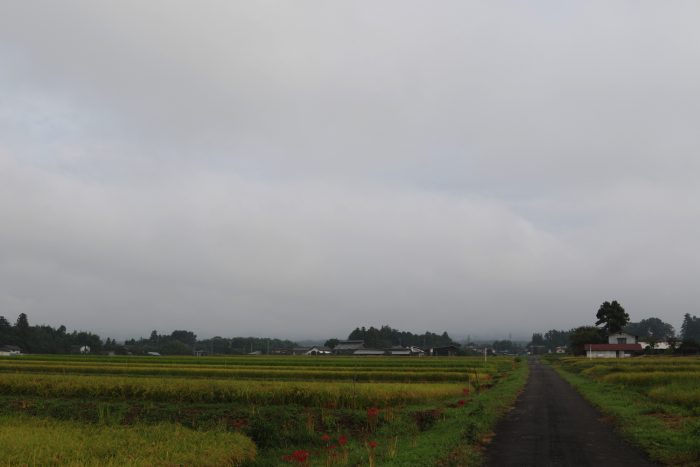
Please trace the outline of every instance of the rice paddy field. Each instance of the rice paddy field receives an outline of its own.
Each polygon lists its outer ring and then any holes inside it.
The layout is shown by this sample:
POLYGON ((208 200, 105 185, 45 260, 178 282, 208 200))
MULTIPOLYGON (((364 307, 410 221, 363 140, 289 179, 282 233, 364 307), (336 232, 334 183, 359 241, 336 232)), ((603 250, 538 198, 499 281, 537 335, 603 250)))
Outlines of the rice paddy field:
POLYGON ((623 359, 601 359, 565 358, 548 360, 563 377, 578 389, 581 394, 603 411, 629 440, 647 452, 652 460, 669 465, 700 466, 700 357, 640 357, 623 359))
POLYGON ((319 356, 163 357, 49 356, 34 355, 0 358, 0 452, 4 453, 0 465, 226 465, 255 466, 298 465, 316 466, 347 465, 417 466, 478 465, 482 460, 481 447, 496 421, 515 399, 527 376, 527 365, 516 357, 475 358, 463 357, 339 357, 319 356))

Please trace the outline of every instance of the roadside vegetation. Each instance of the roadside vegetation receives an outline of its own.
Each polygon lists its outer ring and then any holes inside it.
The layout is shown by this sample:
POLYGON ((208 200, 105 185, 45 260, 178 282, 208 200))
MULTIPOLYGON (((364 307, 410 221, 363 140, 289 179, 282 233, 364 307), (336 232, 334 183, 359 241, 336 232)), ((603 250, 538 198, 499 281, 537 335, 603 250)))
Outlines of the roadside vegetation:
POLYGON ((518 358, 498 357, 489 359, 457 357, 404 358, 320 357, 146 357, 50 356, 32 355, 0 359, 0 451, 8 453, 6 465, 46 464, 79 465, 227 465, 265 466, 294 464, 310 466, 345 465, 421 466, 478 465, 481 460, 481 445, 498 419, 513 402, 527 375, 527 365, 518 358), (156 452, 168 454, 156 460, 156 452))
POLYGON ((652 460, 669 465, 700 465, 700 365, 700 357, 648 357, 624 359, 589 359, 568 357, 564 358, 545 358, 565 380, 571 384, 587 399, 612 420, 626 438, 649 454, 652 460))

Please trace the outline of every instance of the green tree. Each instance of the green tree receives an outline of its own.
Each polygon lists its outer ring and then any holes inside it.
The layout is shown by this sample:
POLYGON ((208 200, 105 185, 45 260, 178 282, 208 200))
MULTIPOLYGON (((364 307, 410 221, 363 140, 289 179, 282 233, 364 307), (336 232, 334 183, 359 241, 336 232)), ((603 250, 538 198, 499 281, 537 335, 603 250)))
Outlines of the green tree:
POLYGON ((552 330, 547 331, 544 335, 545 344, 548 348, 553 349, 557 347, 565 347, 569 345, 569 331, 557 330, 552 329, 552 330))
POLYGON ((160 336, 158 334, 157 330, 153 330, 150 335, 149 342, 152 344, 156 344, 160 340, 160 336))
POLYGON ((638 336, 641 340, 649 342, 657 342, 666 341, 670 338, 675 336, 675 331, 672 325, 669 324, 656 317, 651 317, 653 318, 644 319, 637 323, 630 323, 624 328, 625 332, 638 336))
POLYGON ((10 344, 14 342, 12 334, 12 327, 8 320, 4 316, 0 316, 0 344, 10 344))
POLYGON ((630 319, 629 315, 617 301, 613 300, 612 302, 605 302, 600 306, 596 316, 597 317, 596 326, 603 325, 601 329, 607 334, 611 334, 621 332, 630 319))
POLYGON ((185 330, 174 330, 171 334, 170 338, 181 342, 190 346, 193 346, 197 340, 197 336, 193 332, 185 330))
POLYGON ((0 315, 0 331, 8 330, 12 327, 11 326, 9 322, 5 317, 0 315))
POLYGON ((28 331, 30 326, 29 325, 28 318, 26 314, 25 313, 21 313, 18 317, 15 324, 15 327, 17 331, 20 335, 25 334, 25 336, 28 331))
POLYGON ((516 345, 510 340, 497 340, 493 342, 492 347, 495 351, 499 352, 503 352, 514 353, 518 350, 516 345))
POLYGON ((533 333, 530 344, 532 346, 543 346, 545 342, 542 334, 540 333, 533 333))
POLYGON ((571 351, 575 355, 581 355, 585 354, 585 344, 606 343, 606 338, 603 330, 593 326, 583 326, 573 329, 569 333, 569 339, 571 351))
POLYGON ((336 338, 332 338, 325 341, 324 346, 333 349, 339 342, 340 341, 336 338))
POLYGON ((687 312, 684 316, 684 320, 681 327, 681 336, 683 341, 694 342, 700 342, 700 317, 692 316, 687 312))
POLYGON ((192 349, 187 345, 179 340, 171 339, 161 344, 158 349, 161 354, 166 355, 188 355, 192 353, 192 349))

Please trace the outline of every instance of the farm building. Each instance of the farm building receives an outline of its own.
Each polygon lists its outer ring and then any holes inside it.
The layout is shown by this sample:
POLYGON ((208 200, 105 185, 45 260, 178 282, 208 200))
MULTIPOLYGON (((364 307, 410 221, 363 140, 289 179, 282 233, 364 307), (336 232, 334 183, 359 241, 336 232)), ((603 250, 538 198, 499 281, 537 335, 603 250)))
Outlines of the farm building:
POLYGON ((342 354, 349 355, 353 354, 356 350, 364 349, 364 340, 347 340, 345 341, 339 341, 333 349, 333 354, 342 354))
POLYGON ((2 345, 4 346, 0 346, 0 356, 9 356, 20 355, 21 351, 20 347, 13 345, 2 345))
POLYGON ((369 356, 420 356, 426 354, 423 350, 412 346, 410 347, 396 346, 384 349, 370 348, 364 347, 364 340, 346 340, 344 341, 339 341, 333 349, 321 346, 298 348, 289 351, 295 355, 323 355, 327 354, 342 355, 369 356))
POLYGON ((620 358, 629 357, 635 354, 641 353, 643 349, 641 345, 637 343, 632 344, 585 344, 586 357, 591 358, 620 358))
POLYGON ((633 355, 641 353, 643 349, 641 344, 637 343, 637 336, 625 333, 615 333, 608 335, 608 344, 585 344, 584 348, 588 358, 620 358, 629 357, 633 355))
POLYGON ((385 355, 385 351, 384 350, 376 349, 358 349, 354 351, 352 355, 359 356, 381 356, 385 355))
POLYGON ((665 341, 657 342, 646 342, 641 341, 637 342, 645 349, 648 347, 649 349, 654 350, 666 350, 671 349, 671 345, 670 343, 665 341))
POLYGON ((327 355, 332 353, 331 349, 327 347, 321 346, 314 346, 310 347, 301 347, 292 349, 292 355, 327 355))
POLYGON ((458 350, 458 347, 454 345, 448 345, 450 346, 435 347, 428 349, 428 354, 432 356, 455 356, 458 350))
POLYGON ((426 353, 421 349, 413 346, 409 347, 396 346, 385 350, 386 355, 399 356, 420 356, 426 353))
POLYGON ((625 333, 615 333, 609 335, 608 340, 608 344, 637 344, 638 340, 637 336, 625 333))

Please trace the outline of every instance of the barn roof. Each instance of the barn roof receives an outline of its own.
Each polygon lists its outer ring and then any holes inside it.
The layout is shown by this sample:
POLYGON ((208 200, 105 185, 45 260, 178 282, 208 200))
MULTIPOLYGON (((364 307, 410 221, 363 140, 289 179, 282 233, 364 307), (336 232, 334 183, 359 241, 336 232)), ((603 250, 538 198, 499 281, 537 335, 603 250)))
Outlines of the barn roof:
POLYGON ((334 348, 334 350, 353 350, 362 349, 364 346, 364 341, 360 340, 351 340, 347 341, 342 341, 338 342, 334 348))
POLYGON ((385 351, 384 350, 374 349, 358 349, 352 354, 355 355, 384 355, 385 351))
POLYGON ((642 346, 639 344, 585 344, 585 350, 596 351, 642 351, 642 346))

